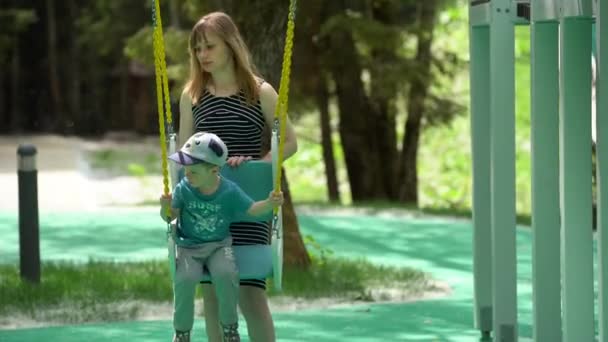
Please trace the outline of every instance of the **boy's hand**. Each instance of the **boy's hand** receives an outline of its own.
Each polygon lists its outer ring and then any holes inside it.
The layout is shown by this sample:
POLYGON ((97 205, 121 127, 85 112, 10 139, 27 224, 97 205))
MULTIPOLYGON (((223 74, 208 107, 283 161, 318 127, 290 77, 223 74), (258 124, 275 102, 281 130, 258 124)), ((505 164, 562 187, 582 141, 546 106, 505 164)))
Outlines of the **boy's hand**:
POLYGON ((170 206, 172 202, 172 194, 162 194, 160 198, 160 201, 161 207, 165 208, 170 206))
POLYGON ((282 205, 284 201, 284 197, 282 192, 280 191, 274 192, 276 191, 271 191, 268 198, 269 202, 274 206, 272 207, 277 207, 282 205))

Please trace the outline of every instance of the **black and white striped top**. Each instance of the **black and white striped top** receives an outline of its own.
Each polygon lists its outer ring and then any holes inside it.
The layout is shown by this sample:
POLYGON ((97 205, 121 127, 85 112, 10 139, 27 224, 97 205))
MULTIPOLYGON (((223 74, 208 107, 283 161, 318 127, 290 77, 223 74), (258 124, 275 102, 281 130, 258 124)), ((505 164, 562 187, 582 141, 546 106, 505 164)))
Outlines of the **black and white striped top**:
MULTIPOLYGON (((205 131, 216 134, 224 141, 228 148, 229 156, 249 156, 255 159, 260 159, 263 133, 265 121, 259 100, 255 105, 248 104, 243 92, 235 95, 224 97, 215 96, 206 91, 198 102, 192 107, 195 132, 205 131)), ((267 223, 241 222, 232 224, 230 228, 234 245, 270 244, 270 230, 267 223)))

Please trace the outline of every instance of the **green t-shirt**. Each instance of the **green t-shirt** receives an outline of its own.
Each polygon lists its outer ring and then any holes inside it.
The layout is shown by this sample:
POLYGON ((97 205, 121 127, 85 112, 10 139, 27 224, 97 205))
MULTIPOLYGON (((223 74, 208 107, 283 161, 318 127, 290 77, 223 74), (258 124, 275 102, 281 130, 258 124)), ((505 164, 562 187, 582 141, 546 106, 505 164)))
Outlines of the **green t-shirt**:
POLYGON ((182 246, 191 246, 213 241, 221 241, 230 235, 229 225, 233 222, 238 222, 252 205, 253 201, 237 184, 221 176, 219 188, 212 195, 205 195, 190 185, 185 178, 180 181, 174 189, 172 207, 180 210, 176 240, 176 244, 182 246))

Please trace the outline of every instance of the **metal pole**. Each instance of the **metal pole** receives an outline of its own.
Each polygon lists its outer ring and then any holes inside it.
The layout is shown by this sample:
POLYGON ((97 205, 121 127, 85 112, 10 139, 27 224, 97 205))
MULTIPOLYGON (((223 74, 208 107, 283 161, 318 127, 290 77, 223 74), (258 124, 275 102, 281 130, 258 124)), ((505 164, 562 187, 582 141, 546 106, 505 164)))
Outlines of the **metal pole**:
POLYGON ((491 194, 491 182, 490 165, 491 161, 490 136, 490 33, 489 25, 491 16, 489 1, 469 1, 470 68, 471 147, 473 175, 472 198, 474 290, 474 312, 475 326, 480 332, 480 341, 492 341, 491 335, 493 326, 492 249, 491 194))
POLYGON ((512 4, 509 0, 491 0, 490 45, 490 59, 491 159, 491 176, 492 248, 493 253, 492 262, 494 338, 495 342, 510 342, 518 340, 517 321, 516 237, 515 180, 515 44, 512 4))
POLYGON ((599 38, 603 36, 608 39, 608 0, 597 1, 596 22, 596 100, 597 140, 597 149, 598 175, 597 179, 598 203, 598 227, 597 231, 598 251, 598 288, 599 294, 598 298, 599 326, 599 342, 608 342, 608 225, 608 190, 605 185, 608 175, 608 55, 608 44, 599 38))
POLYGON ((38 201, 37 190, 36 148, 32 145, 20 145, 17 150, 18 160, 19 217, 20 268, 21 278, 29 281, 33 283, 40 283, 40 263, 39 230, 38 201))
POLYGON ((481 331, 481 341, 489 341, 492 329, 492 262, 491 237, 490 152, 490 52, 489 46, 490 37, 489 26, 474 26, 470 28, 470 62, 471 76, 470 80, 471 94, 471 128, 473 175, 473 214, 474 244, 473 253, 474 261, 475 320, 476 328, 481 331))
POLYGON ((553 0, 538 0, 533 3, 531 29, 531 99, 532 103, 531 120, 532 200, 532 235, 533 239, 532 250, 533 324, 534 341, 562 341, 561 297, 560 274, 560 223, 559 190, 559 52, 558 44, 559 30, 558 14, 553 0))
POLYGON ((564 341, 594 341, 593 235, 592 229, 591 152, 592 148, 591 127, 591 1, 582 1, 562 0, 562 17, 560 23, 560 167, 560 190, 562 214, 562 256, 561 261, 562 277, 564 341))

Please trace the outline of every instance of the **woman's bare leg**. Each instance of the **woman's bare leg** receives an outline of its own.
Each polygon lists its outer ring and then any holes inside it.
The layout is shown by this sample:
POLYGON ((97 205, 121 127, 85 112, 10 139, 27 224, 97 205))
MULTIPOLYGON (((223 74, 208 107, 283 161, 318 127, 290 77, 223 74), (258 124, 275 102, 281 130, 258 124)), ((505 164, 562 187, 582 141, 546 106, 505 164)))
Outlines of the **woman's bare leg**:
POLYGON ((247 328, 250 339, 253 342, 275 342, 275 333, 274 326, 265 290, 261 288, 253 286, 240 286, 239 301, 239 306, 247 324, 247 328))

